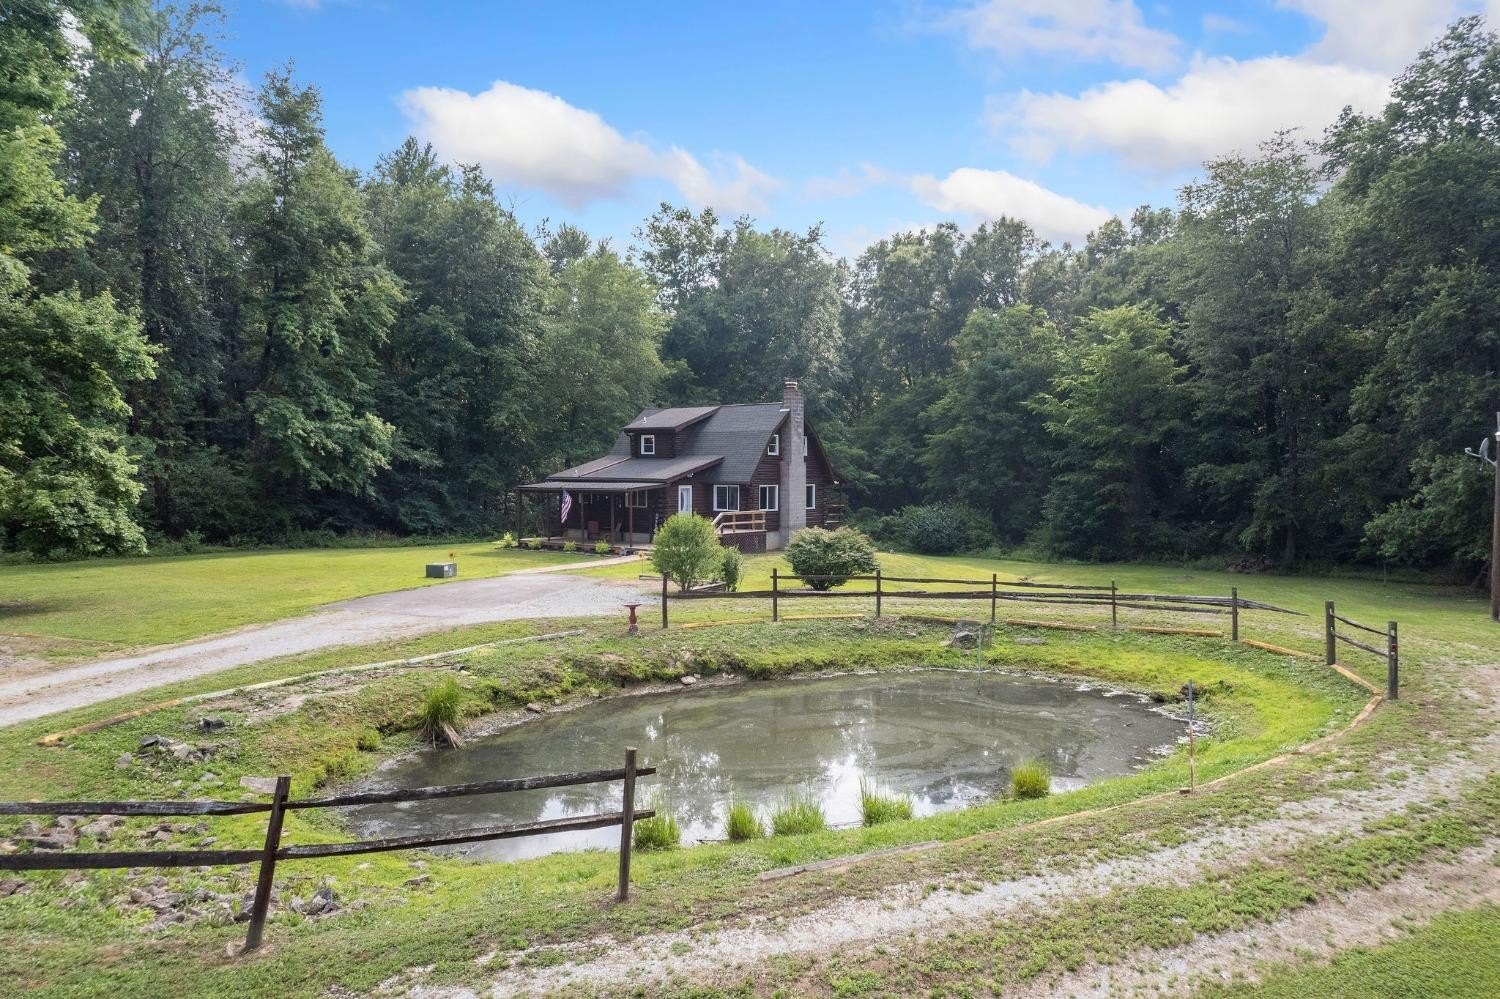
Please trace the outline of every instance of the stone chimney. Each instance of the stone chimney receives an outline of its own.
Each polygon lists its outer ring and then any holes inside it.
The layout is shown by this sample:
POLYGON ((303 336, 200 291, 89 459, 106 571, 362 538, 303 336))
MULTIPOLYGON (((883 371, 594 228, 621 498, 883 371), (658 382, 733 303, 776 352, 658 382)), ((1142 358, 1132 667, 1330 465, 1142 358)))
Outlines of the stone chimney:
POLYGON ((806 491, 807 480, 804 441, 805 429, 804 398, 796 380, 787 380, 784 385, 783 408, 788 411, 788 417, 783 427, 781 441, 781 520, 783 544, 789 541, 795 532, 807 526, 806 491))

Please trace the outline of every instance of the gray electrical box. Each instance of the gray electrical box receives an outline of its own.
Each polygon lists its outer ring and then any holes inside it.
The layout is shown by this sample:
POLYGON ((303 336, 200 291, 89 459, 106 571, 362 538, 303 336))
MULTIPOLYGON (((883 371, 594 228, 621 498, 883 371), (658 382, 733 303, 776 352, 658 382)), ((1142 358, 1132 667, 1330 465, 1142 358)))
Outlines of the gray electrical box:
POLYGON ((428 563, 426 566, 426 578, 447 578, 456 577, 457 573, 457 566, 456 562, 446 562, 442 563, 428 563))

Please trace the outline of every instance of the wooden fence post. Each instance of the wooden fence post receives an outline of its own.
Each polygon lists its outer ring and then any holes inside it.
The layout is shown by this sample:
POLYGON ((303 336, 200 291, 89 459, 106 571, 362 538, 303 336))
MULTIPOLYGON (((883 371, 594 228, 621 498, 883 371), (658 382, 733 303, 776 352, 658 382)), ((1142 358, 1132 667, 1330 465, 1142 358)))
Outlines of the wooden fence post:
POLYGON ((1118 627, 1118 615, 1117 588, 1116 581, 1112 579, 1110 584, 1111 618, 1111 626, 1113 630, 1118 627))
POLYGON ((663 631, 668 628, 668 579, 666 573, 663 571, 662 578, 661 608, 662 626, 663 631))
POLYGON ((1239 617, 1238 594, 1237 587, 1232 587, 1231 592, 1231 639, 1235 642, 1239 642, 1239 617))
POLYGON ((778 567, 773 566, 771 578, 772 588, 771 602, 772 608, 773 622, 779 621, 778 593, 778 567))
POLYGON ((633 747, 627 747, 626 751, 622 806, 622 816, 619 867, 618 901, 624 902, 628 900, 633 831, 637 749, 633 747))
POLYGON ((997 622, 998 578, 997 573, 992 573, 991 588, 991 609, 990 622, 992 626, 997 622))
POLYGON ((882 614, 882 585, 881 570, 877 568, 875 572, 875 617, 880 618, 882 614))
POLYGON ((1399 671, 1398 626, 1396 621, 1388 621, 1387 644, 1387 697, 1392 700, 1398 699, 1399 671))
POLYGON ((267 918, 271 897, 277 852, 279 848, 285 806, 290 790, 290 776, 279 776, 276 782, 263 851, 246 940, 241 952, 243 954, 256 950, 262 943, 264 927, 267 918))
POLYGON ((1326 665, 1334 665, 1337 659, 1335 634, 1336 630, 1334 601, 1325 601, 1325 659, 1326 665))

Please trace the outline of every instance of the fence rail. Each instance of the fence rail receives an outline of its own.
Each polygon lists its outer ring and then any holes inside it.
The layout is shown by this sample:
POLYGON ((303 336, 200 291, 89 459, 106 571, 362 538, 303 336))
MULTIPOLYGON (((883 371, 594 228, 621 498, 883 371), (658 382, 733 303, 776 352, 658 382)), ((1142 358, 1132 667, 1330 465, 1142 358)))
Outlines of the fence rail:
POLYGON ((1386 697, 1392 700, 1399 699, 1399 654, 1398 623, 1391 620, 1383 630, 1360 623, 1336 613, 1334 601, 1325 601, 1325 663, 1331 666, 1337 664, 1337 643, 1342 643, 1383 658, 1387 667, 1386 697), (1338 631, 1339 623, 1386 638, 1384 648, 1367 644, 1338 631))
POLYGON ((1000 602, 1110 608, 1111 626, 1117 626, 1120 609, 1163 610, 1178 613, 1229 615, 1232 640, 1239 640, 1240 613, 1248 609, 1303 616, 1287 608, 1240 597, 1235 587, 1228 596, 1122 592, 1113 581, 1108 585, 1045 583, 1028 580, 1002 580, 994 573, 989 579, 887 576, 882 573, 841 575, 818 574, 782 576, 778 567, 772 568, 770 589, 729 592, 681 592, 669 595, 666 577, 662 579, 661 611, 663 628, 669 627, 668 600, 770 600, 772 621, 780 620, 780 601, 788 599, 873 599, 876 617, 882 616, 885 599, 990 601, 990 623, 996 623, 1000 602), (821 583, 873 583, 873 588, 850 590, 783 588, 782 583, 791 578, 811 585, 821 583), (956 590, 890 589, 892 583, 976 587, 956 590))
POLYGON ((270 803, 207 801, 128 801, 0 802, 0 815, 222 816, 269 813, 265 841, 260 849, 69 852, 34 852, 0 855, 0 871, 56 870, 237 865, 261 861, 243 954, 261 945, 277 861, 312 859, 461 844, 619 826, 621 830, 618 899, 628 899, 633 822, 655 815, 652 810, 635 810, 635 779, 656 774, 656 767, 637 765, 637 749, 627 747, 624 768, 600 770, 290 800, 290 776, 279 776, 270 803), (429 800, 608 782, 623 781, 622 811, 426 834, 328 844, 282 845, 280 838, 286 811, 429 800))

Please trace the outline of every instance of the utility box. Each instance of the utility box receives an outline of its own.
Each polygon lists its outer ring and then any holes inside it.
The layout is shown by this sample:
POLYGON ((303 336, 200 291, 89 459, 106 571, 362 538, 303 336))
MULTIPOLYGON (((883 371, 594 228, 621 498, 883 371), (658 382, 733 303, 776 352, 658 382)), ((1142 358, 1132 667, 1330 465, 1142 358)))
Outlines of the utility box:
POLYGON ((426 566, 426 578, 447 578, 456 577, 457 573, 457 566, 456 562, 445 562, 441 563, 428 563, 426 566))

